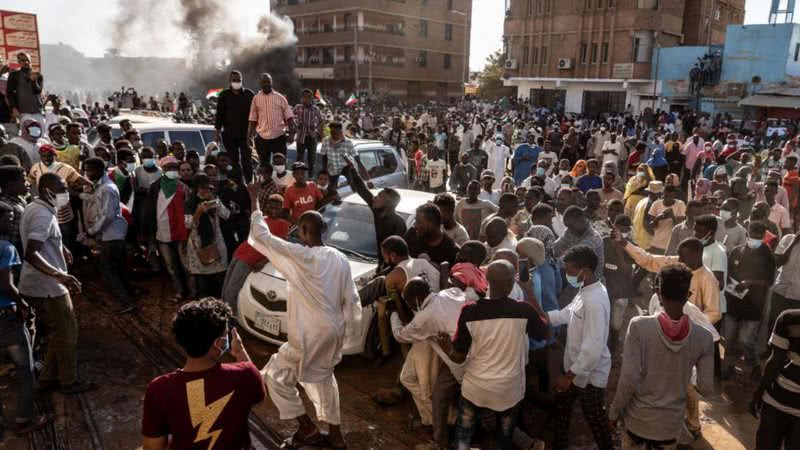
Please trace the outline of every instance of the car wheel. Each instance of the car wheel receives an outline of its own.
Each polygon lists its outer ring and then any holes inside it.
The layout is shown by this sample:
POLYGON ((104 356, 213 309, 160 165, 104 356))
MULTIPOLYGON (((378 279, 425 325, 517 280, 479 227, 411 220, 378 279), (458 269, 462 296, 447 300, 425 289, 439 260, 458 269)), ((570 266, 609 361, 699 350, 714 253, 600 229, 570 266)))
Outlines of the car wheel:
POLYGON ((377 315, 373 316, 373 317, 368 330, 364 345, 364 350, 362 354, 363 357, 369 360, 375 360, 382 356, 383 352, 377 319, 377 315))

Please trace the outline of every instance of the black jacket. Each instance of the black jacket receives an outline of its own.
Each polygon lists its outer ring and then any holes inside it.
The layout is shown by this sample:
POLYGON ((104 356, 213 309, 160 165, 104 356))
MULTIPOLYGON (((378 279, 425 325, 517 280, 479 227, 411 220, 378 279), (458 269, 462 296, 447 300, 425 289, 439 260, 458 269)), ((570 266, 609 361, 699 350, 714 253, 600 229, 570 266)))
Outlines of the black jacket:
POLYGON ((220 92, 217 102, 217 108, 215 122, 215 128, 222 131, 226 134, 238 137, 245 137, 247 133, 249 121, 248 122, 251 104, 255 94, 252 90, 243 87, 240 94, 235 94, 231 88, 227 88, 220 92))
MULTIPOLYGON (((17 98, 18 88, 20 81, 21 70, 17 70, 9 73, 7 82, 6 97, 9 105, 12 109, 17 107, 17 98)), ((35 95, 41 95, 43 88, 43 77, 39 72, 36 82, 32 83, 32 93, 35 95)), ((23 82, 29 82, 31 81, 23 80, 23 82)))

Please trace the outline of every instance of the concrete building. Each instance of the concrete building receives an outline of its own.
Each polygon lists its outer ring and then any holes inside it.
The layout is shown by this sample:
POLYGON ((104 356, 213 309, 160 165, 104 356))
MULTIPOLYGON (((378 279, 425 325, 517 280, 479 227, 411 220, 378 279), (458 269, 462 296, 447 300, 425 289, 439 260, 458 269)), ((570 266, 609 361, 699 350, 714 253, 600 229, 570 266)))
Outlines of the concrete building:
POLYGON ((800 24, 785 23, 781 24, 733 25, 728 27, 724 44, 719 46, 693 46, 657 49, 655 57, 670 63, 660 65, 654 77, 660 80, 658 95, 662 109, 672 110, 690 107, 711 113, 729 113, 735 117, 746 118, 773 118, 800 117, 800 32, 800 24), (698 90, 692 90, 690 72, 701 57, 718 52, 722 58, 720 73, 716 80, 698 90))
POLYGON ((653 70, 661 61, 653 58, 655 48, 674 47, 701 40, 712 44, 724 41, 726 24, 743 22, 745 0, 507 0, 504 39, 506 56, 506 85, 517 87, 518 96, 532 99, 538 103, 551 107, 561 107, 568 112, 595 113, 624 110, 629 105, 636 112, 656 104, 658 85, 651 77, 653 70))
POLYGON ((328 95, 357 92, 419 100, 462 97, 468 74, 470 21, 472 10, 472 0, 271 0, 272 11, 292 18, 299 40, 297 47, 297 72, 307 87, 319 88, 328 95))

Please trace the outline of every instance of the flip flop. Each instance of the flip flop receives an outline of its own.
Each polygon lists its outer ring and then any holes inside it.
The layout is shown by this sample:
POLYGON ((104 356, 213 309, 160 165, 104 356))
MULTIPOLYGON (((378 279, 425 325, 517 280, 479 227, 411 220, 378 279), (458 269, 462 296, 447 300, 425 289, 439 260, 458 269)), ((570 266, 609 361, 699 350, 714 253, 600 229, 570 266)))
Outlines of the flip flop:
POLYGON ((294 433, 292 436, 284 440, 280 448, 288 450, 298 450, 304 446, 321 447, 329 447, 329 441, 326 435, 325 435, 318 430, 310 436, 302 437, 299 435, 299 431, 294 433))

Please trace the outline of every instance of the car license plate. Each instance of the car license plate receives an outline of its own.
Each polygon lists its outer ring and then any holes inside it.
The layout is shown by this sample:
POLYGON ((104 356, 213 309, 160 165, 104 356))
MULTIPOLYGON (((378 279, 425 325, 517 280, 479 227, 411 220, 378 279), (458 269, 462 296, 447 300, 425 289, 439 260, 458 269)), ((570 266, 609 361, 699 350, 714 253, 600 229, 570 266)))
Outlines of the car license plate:
POLYGON ((265 314, 261 313, 256 313, 255 326, 261 330, 266 332, 276 337, 280 335, 281 322, 279 318, 270 317, 265 314))

